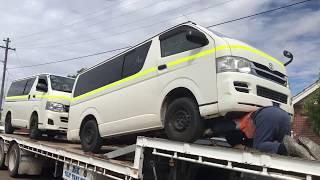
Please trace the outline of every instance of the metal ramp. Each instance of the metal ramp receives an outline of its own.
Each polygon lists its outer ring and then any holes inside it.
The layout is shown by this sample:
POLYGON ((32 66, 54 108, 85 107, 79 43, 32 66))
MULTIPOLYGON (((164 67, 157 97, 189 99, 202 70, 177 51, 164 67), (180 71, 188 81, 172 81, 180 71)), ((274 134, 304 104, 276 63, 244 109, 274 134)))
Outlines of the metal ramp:
POLYGON ((152 154, 173 159, 195 163, 204 165, 232 170, 247 173, 280 179, 290 179, 294 180, 299 179, 304 179, 311 180, 315 176, 320 176, 320 161, 311 161, 298 158, 289 157, 269 154, 249 152, 228 148, 207 146, 177 142, 162 139, 138 137, 136 146, 143 148, 152 148, 152 154))

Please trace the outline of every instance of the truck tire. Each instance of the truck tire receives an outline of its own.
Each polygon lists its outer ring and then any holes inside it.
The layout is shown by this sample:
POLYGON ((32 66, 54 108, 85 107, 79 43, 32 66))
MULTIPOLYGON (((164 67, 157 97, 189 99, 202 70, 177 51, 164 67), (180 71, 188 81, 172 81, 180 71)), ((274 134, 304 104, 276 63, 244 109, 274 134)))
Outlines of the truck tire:
POLYGON ((7 113, 5 120, 5 133, 8 134, 12 134, 14 132, 14 128, 12 127, 11 118, 11 113, 7 113))
POLYGON ((34 114, 31 116, 30 125, 29 135, 31 139, 36 139, 40 137, 41 133, 41 132, 38 128, 38 116, 35 114, 34 114))
POLYGON ((184 97, 176 99, 171 103, 169 105, 165 115, 165 132, 169 139, 178 141, 189 142, 193 142, 201 137, 204 129, 204 124, 203 120, 200 115, 198 106, 196 102, 190 98, 184 97))
POLYGON ((5 154, 6 156, 5 151, 5 146, 4 141, 2 138, 0 141, 0 170, 5 169, 5 154))
POLYGON ((8 167, 9 175, 14 178, 18 176, 18 172, 20 161, 21 156, 20 155, 20 149, 17 143, 15 143, 9 148, 8 153, 8 167))
POLYGON ((99 152, 100 149, 102 144, 102 139, 99 132, 98 126, 95 120, 94 119, 90 119, 84 123, 80 131, 80 137, 82 148, 85 152, 91 152, 95 153, 99 152))

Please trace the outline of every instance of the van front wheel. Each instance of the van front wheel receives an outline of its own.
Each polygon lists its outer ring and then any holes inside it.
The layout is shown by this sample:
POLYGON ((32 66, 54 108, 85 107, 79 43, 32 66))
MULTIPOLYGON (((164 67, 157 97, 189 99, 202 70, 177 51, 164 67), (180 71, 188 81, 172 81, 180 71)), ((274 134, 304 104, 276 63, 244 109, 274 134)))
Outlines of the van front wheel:
POLYGON ((182 97, 184 98, 179 98, 173 101, 168 107, 165 117, 165 132, 169 139, 174 140, 186 142, 193 142, 201 137, 204 128, 204 124, 199 112, 199 108, 196 102, 192 98, 182 97))
POLYGON ((31 139, 36 139, 40 137, 41 136, 41 132, 38 128, 38 116, 34 114, 35 115, 32 115, 30 123, 30 126, 29 135, 31 139))
POLYGON ((102 144, 102 139, 100 136, 98 126, 95 120, 93 119, 86 121, 83 125, 80 131, 80 137, 82 148, 85 152, 91 152, 96 153, 99 151, 102 144))

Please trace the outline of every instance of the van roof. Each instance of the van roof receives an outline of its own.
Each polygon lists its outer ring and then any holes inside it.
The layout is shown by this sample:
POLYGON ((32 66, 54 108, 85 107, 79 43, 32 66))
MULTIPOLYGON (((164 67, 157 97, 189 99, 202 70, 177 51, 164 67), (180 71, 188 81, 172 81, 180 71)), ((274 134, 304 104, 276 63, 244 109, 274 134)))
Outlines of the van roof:
POLYGON ((49 73, 39 73, 41 74, 37 74, 29 76, 26 77, 13 80, 12 82, 14 82, 26 79, 34 77, 48 75, 52 75, 62 77, 73 79, 75 78, 60 75, 49 73))
POLYGON ((158 36, 178 27, 185 25, 197 25, 196 23, 191 21, 187 21, 176 25, 155 35, 129 48, 109 58, 89 68, 84 71, 77 76, 77 77, 97 67, 104 63, 113 59, 115 59, 114 58, 126 53, 139 46, 145 43, 158 36))

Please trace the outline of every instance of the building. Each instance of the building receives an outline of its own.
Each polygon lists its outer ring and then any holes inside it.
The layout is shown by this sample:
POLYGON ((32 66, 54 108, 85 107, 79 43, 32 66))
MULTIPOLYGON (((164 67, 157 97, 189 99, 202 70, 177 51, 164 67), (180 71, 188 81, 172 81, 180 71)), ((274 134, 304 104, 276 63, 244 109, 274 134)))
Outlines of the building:
POLYGON ((292 101, 294 108, 294 118, 292 126, 293 133, 294 137, 304 136, 309 138, 316 142, 316 143, 320 144, 320 136, 314 133, 312 129, 311 122, 308 118, 304 113, 304 103, 307 98, 312 94, 320 90, 320 79, 307 87, 302 91, 293 97, 293 101, 292 101))

